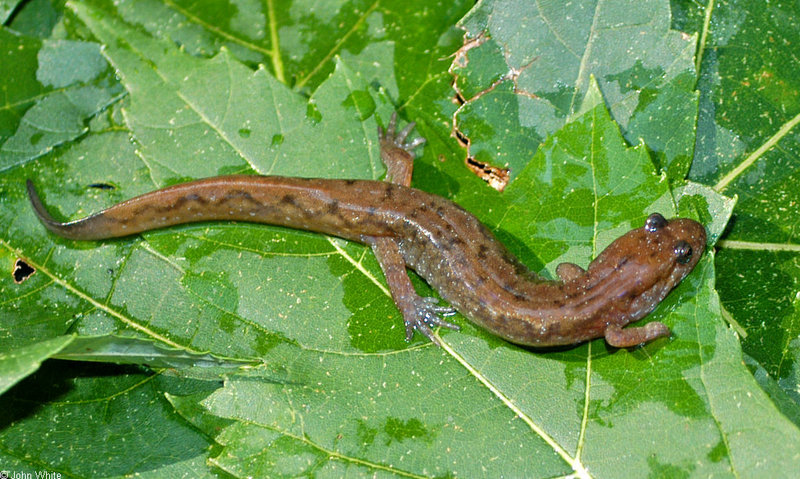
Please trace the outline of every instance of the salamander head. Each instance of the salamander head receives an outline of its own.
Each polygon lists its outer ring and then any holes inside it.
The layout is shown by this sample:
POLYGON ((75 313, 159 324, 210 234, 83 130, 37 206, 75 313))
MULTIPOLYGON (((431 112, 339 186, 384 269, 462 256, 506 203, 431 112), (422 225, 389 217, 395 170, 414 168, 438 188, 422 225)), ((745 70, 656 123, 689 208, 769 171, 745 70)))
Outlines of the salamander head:
POLYGON ((685 218, 666 219, 657 212, 648 217, 644 226, 633 230, 617 239, 592 262, 588 270, 595 278, 604 277, 616 284, 615 295, 618 299, 617 311, 620 316, 614 322, 621 326, 628 322, 637 320, 652 311, 661 300, 691 272, 698 262, 705 248, 707 239, 704 226, 696 221, 685 218))
POLYGON ((649 257, 657 260, 665 266, 671 265, 672 271, 671 278, 673 282, 672 287, 676 285, 695 267, 705 249, 707 238, 705 229, 703 225, 693 220, 685 218, 676 218, 668 221, 658 213, 653 213, 647 219, 644 227, 639 230, 644 237, 644 253, 649 253, 649 257))

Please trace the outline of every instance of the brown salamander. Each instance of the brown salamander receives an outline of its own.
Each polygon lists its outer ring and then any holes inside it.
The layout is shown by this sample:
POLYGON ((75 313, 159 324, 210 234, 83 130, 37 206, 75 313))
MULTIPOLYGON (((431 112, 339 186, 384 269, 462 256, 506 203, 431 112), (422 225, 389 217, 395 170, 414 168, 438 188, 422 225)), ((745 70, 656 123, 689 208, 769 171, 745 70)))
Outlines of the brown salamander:
POLYGON ((242 175, 214 177, 180 184, 141 195, 87 217, 66 223, 55 221, 45 209, 29 179, 27 186, 32 205, 42 223, 53 233, 70 239, 93 240, 125 236, 177 224, 213 220, 233 220, 272 224, 329 234, 368 244, 375 253, 406 324, 407 340, 418 329, 435 343, 440 343, 431 326, 458 327, 439 317, 454 313, 453 308, 438 305, 436 299, 419 297, 408 278, 406 266, 418 272, 453 307, 481 327, 513 343, 535 346, 567 345, 601 337, 614 347, 631 347, 671 333, 661 322, 651 322, 642 327, 622 327, 647 315, 696 265, 706 245, 705 227, 693 220, 681 218, 668 220, 656 212, 648 217, 644 226, 631 231, 614 241, 585 270, 571 263, 561 263, 556 270, 561 281, 547 281, 524 267, 475 216, 447 199, 409 187, 413 165, 412 149, 425 140, 405 141, 414 123, 396 133, 394 115, 386 130, 379 129, 382 158, 387 167, 387 181, 321 179, 242 175))

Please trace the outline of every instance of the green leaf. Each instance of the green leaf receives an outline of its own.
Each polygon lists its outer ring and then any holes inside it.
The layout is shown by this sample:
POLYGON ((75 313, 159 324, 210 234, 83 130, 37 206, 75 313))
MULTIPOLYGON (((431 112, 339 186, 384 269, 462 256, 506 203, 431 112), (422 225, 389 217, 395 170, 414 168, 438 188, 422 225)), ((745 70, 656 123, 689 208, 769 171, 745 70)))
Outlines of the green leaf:
POLYGON ((797 73, 800 40, 799 5, 736 1, 711 4, 704 10, 692 2, 684 2, 680 16, 689 28, 696 28, 704 40, 698 62, 702 66, 699 87, 701 94, 697 147, 690 177, 728 196, 739 197, 730 229, 718 246, 717 266, 719 273, 718 289, 726 316, 739 333, 744 349, 796 403, 800 405, 800 350, 797 339, 800 333, 800 245, 796 223, 800 207, 800 165, 798 127, 800 120, 800 80, 797 73))
POLYGON ((19 3, 10 19, 6 24, 9 28, 23 35, 44 39, 50 37, 54 32, 63 12, 63 2, 52 2, 48 0, 26 0, 19 3))
POLYGON ((68 344, 74 340, 74 336, 61 336, 23 347, 6 350, 0 353, 0 394, 6 391, 13 385, 39 368, 42 362, 65 348, 68 344))
POLYGON ((669 28, 669 6, 662 0, 639 1, 634 9, 625 1, 594 2, 588 1, 573 4, 566 15, 562 3, 517 2, 513 0, 481 1, 459 24, 466 32, 465 42, 454 63, 455 84, 464 102, 456 118, 456 126, 470 143, 469 153, 479 160, 501 167, 508 165, 513 176, 521 170, 543 140, 576 114, 594 75, 616 121, 630 143, 636 144, 642 138, 655 155, 657 162, 672 179, 684 179, 690 164, 697 110, 697 96, 694 91, 695 71, 692 59, 696 40, 669 28), (499 133, 505 139, 500 145, 494 140, 499 133))
POLYGON ((155 477, 218 477, 217 471, 207 465, 208 451, 214 444, 178 415, 163 395, 170 394, 203 398, 219 387, 219 382, 171 377, 168 373, 158 374, 133 367, 69 361, 50 361, 3 396, 4 407, 0 413, 0 441, 3 445, 0 455, 4 471, 11 471, 21 477, 26 474, 58 473, 75 477, 120 477, 137 473, 150 474, 155 477))
POLYGON ((46 93, 51 89, 36 80, 37 54, 43 43, 38 39, 27 37, 5 29, 0 29, 0 62, 6 66, 0 79, 0 87, 5 94, 4 104, 0 108, 0 145, 17 130, 21 116, 35 101, 37 97, 46 93))
POLYGON ((65 40, 39 42, 27 38, 16 39, 8 33, 0 31, 0 47, 11 70, 18 70, 5 80, 4 89, 19 83, 27 86, 20 90, 26 93, 13 95, 0 118, 0 140, 5 140, 0 147, 0 171, 4 170, 40 157, 59 145, 77 138, 88 131, 88 120, 120 98, 121 86, 110 79, 111 74, 97 44, 65 40), (14 129, 15 133, 6 139, 1 131, 14 129), (32 58, 33 50, 40 46, 36 59, 32 58), (12 48, 11 44, 17 44, 22 40, 18 48, 12 48), (16 117, 27 108, 21 119, 16 117), (33 69, 38 63, 33 80, 33 69))
POLYGON ((20 4, 22 0, 0 0, 0 25, 5 24, 8 19, 11 15, 16 7, 20 4))
POLYGON ((104 362, 118 364, 129 364, 146 365, 152 368, 235 368, 255 363, 245 361, 220 358, 207 354, 193 354, 180 349, 165 347, 156 342, 134 338, 107 335, 105 336, 81 336, 76 338, 51 357, 58 359, 82 361, 104 362))
MULTIPOLYGON (((93 348, 89 359, 134 365, 53 360, 5 392, 0 420, 0 464, 14 471, 56 470, 74 476, 374 476, 609 477, 632 476, 784 476, 799 468, 800 435, 790 393, 748 370, 714 288, 736 274, 715 271, 723 262, 710 251, 690 276, 646 319, 668 323, 674 336, 631 350, 614 350, 600 340, 560 350, 531 350, 510 345, 456 316, 461 331, 440 331, 442 349, 417 336, 409 345, 378 265, 367 247, 335 238, 263 225, 218 223, 188 225, 117 240, 78 243, 50 235, 37 223, 24 194, 24 179, 32 178, 55 216, 73 220, 145 191, 191 178, 234 172, 379 179, 383 173, 374 130, 396 109, 428 140, 415 166, 414 186, 452 198, 480 217, 517 256, 547 277, 562 260, 584 265, 618 235, 641 224, 652 211, 698 218, 707 225, 711 246, 722 236, 735 202, 709 187, 715 181, 682 182, 695 141, 694 38, 671 29, 667 3, 583 2, 566 7, 575 24, 548 10, 529 15, 527 4, 481 2, 461 24, 485 42, 450 58, 460 43, 452 27, 468 5, 326 3, 313 9, 305 5, 86 0, 68 3, 69 13, 53 26, 43 19, 44 42, 31 41, 37 57, 47 50, 53 69, 93 40, 124 89, 124 96, 79 121, 81 134, 21 162, 0 151, 9 168, 0 171, 0 259, 9 268, 19 258, 36 270, 22 284, 0 275, 0 347, 35 349, 70 334, 76 346, 56 357, 78 359, 81 345, 93 348), (512 181, 501 195, 464 167, 465 150, 452 136, 454 124, 479 148, 515 162, 512 181), (583 64, 561 54, 555 37, 575 47, 583 64), (454 104, 453 80, 467 102, 454 104), (550 29, 531 28, 531 21, 546 21, 550 29), (516 81, 502 77, 518 65, 516 81)), ((2 376, 10 385, 39 365, 36 361, 2 376)), ((48 78, 82 84, 82 68, 48 78)), ((421 294, 434 295, 419 278, 411 277, 421 294)), ((23 127, 10 122, 8 135, 23 135, 23 127)))

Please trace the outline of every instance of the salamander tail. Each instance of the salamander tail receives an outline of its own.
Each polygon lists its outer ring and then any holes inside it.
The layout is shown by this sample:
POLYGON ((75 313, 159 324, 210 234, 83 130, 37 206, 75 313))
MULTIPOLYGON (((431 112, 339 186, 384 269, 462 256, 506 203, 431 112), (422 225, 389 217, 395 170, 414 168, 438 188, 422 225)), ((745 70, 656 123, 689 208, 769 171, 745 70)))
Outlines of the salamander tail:
POLYGON ((70 239, 99 239, 108 235, 97 234, 96 229, 99 223, 103 223, 102 212, 86 218, 70 222, 63 223, 56 220, 52 217, 44 206, 31 180, 27 179, 26 184, 28 195, 32 206, 40 222, 50 231, 60 236, 70 239))

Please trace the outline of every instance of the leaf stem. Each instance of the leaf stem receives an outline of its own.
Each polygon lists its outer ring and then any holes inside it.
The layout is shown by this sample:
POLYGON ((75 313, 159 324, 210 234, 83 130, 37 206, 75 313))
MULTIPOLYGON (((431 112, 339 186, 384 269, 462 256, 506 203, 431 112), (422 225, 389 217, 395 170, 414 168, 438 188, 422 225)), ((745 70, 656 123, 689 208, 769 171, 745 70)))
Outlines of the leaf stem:
POLYGON ((800 252, 800 245, 796 244, 787 244, 743 241, 729 240, 722 240, 717 243, 717 247, 724 248, 744 250, 766 251, 781 252, 800 252))
POLYGON ((733 316, 724 306, 720 301, 721 314, 723 318, 732 328, 739 336, 739 337, 743 339, 747 337, 747 333, 745 329, 736 320, 733 316))
MULTIPOLYGON (((53 282, 61 287, 81 300, 85 301, 98 310, 102 311, 115 318, 127 326, 134 330, 171 347, 197 354, 203 354, 203 352, 194 349, 186 345, 180 344, 159 333, 154 330, 136 322, 135 319, 126 316, 110 306, 102 303, 83 291, 56 275, 42 265, 38 264, 27 257, 26 261, 38 271, 50 278, 53 282)), ((0 238, 0 245, 18 257, 23 257, 22 251, 18 251, 0 238)))
POLYGON ((553 437, 548 434, 538 425, 534 421, 530 416, 525 413, 503 392, 490 382, 488 378, 479 371, 446 342, 442 341, 441 346, 448 354, 462 365, 471 375, 488 388, 491 393, 500 400, 536 434, 541 438, 571 467, 574 472, 573 477, 584 479, 592 478, 589 473, 578 457, 573 458, 553 437))
POLYGON ((378 7, 379 3, 377 0, 367 9, 346 33, 342 36, 325 56, 324 58, 319 61, 312 71, 307 74, 304 78, 300 79, 295 86, 295 89, 300 89, 326 65, 336 52, 340 51, 343 45, 360 27, 365 21, 368 16, 378 7))
POLYGON ((800 122, 800 113, 782 126, 778 131, 756 150, 751 154, 740 164, 719 181, 713 188, 715 191, 720 192, 723 190, 746 169, 750 166, 765 153, 778 143, 782 138, 788 134, 790 130, 800 122))
POLYGON ((280 52, 280 42, 278 34, 278 26, 274 8, 274 0, 267 0, 268 20, 270 31, 271 54, 270 54, 275 78, 280 82, 286 84, 284 69, 280 52))
POLYGON ((207 30, 231 42, 242 46, 246 48, 263 54, 268 56, 272 56, 272 51, 268 50, 261 46, 234 35, 213 24, 207 22, 192 13, 188 10, 178 5, 172 0, 164 0, 165 4, 191 21, 201 26, 207 30))
POLYGON ((705 9, 705 13, 703 26, 698 44, 698 49, 695 62, 695 70, 698 77, 707 40, 711 16, 713 12, 715 4, 715 0, 709 0, 709 1, 705 9))
POLYGON ((587 342, 587 362, 586 367, 585 390, 583 413, 576 452, 576 460, 580 462, 582 452, 585 442, 585 435, 588 422, 590 398, 591 384, 592 358, 592 341, 587 342))

